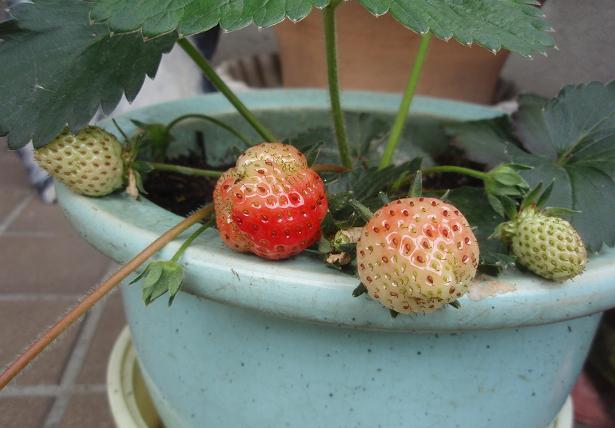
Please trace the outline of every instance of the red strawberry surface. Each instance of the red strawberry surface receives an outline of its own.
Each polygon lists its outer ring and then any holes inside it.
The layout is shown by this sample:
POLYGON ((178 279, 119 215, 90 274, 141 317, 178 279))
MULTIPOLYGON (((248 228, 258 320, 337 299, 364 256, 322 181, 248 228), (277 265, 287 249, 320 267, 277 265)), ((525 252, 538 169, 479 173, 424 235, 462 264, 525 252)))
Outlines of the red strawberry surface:
POLYGON ((359 276, 370 296, 389 308, 401 313, 430 312, 456 300, 464 294, 475 275, 478 264, 479 250, 477 241, 467 221, 461 212, 454 206, 434 198, 421 197, 396 200, 378 210, 364 228, 362 235, 357 244, 357 260, 359 276))
POLYGON ((279 143, 263 143, 249 149, 239 157, 234 168, 229 169, 218 180, 214 193, 217 227, 224 242, 236 251, 253 253, 264 258, 274 260, 288 258, 299 253, 317 241, 320 236, 320 225, 327 211, 327 202, 323 181, 316 172, 309 168, 304 155, 292 146, 279 143))

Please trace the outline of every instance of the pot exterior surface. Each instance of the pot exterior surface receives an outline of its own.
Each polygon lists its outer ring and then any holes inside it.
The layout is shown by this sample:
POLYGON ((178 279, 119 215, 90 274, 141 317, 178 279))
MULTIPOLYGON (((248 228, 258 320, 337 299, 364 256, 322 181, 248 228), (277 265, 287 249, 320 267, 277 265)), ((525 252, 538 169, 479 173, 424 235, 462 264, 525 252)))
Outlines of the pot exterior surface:
MULTIPOLYGON (((589 260, 587 271, 577 279, 557 285, 511 269, 497 278, 482 277, 473 283, 471 293, 460 299, 461 309, 447 308, 428 315, 390 317, 380 304, 366 297, 350 298, 358 279, 324 267, 322 262, 304 254, 283 262, 272 262, 232 252, 211 229, 197 238, 181 259, 186 268, 185 282, 171 309, 162 300, 144 308, 138 284, 124 289, 127 315, 144 375, 158 409, 168 427, 379 427, 454 427, 543 428, 549 424, 565 400, 585 358, 601 312, 614 306, 615 250, 606 249, 589 260)), ((118 262, 126 262, 163 232, 178 222, 180 218, 144 199, 137 202, 122 194, 97 199, 77 196, 59 184, 58 198, 70 221, 85 239, 118 262)), ((251 91, 241 95, 244 102, 283 138, 329 123, 327 94, 320 90, 251 91)), ((211 95, 150 107, 119 118, 120 125, 128 132, 134 131, 130 119, 165 123, 187 112, 215 115, 248 135, 250 131, 221 95, 211 95)), ((435 141, 443 121, 490 119, 503 113, 476 105, 418 97, 414 103, 410 130, 421 130, 435 141)), ((371 93, 344 93, 344 108, 356 114, 370 113, 369 118, 391 119, 399 106, 400 96, 371 93)), ((170 259, 189 232, 159 251, 157 259, 170 259)), ((229 137, 219 129, 198 125, 210 142, 229 137)), ((207 146, 208 159, 224 161, 223 150, 212 144, 207 146)), ((397 161, 417 155, 412 147, 400 148, 397 161)), ((175 138, 180 142, 195 134, 193 127, 175 138)))
POLYGON ((451 333, 394 333, 331 327, 277 317, 200 298, 183 292, 170 310, 163 300, 144 308, 138 287, 123 287, 126 309, 134 342, 149 390, 166 425, 175 428, 202 427, 249 428, 282 427, 313 428, 373 427, 544 428, 551 422, 563 404, 581 368, 600 317, 596 315, 541 326, 451 333))

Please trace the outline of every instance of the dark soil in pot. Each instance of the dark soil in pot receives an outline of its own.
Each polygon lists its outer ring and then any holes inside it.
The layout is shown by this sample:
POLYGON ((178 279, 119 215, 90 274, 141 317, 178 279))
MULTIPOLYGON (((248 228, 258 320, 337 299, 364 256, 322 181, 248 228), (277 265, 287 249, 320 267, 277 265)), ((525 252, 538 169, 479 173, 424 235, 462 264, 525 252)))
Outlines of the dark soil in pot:
MULTIPOLYGON (((185 216, 207 203, 211 202, 215 185, 215 179, 204 177, 189 176, 177 173, 158 171, 152 171, 147 177, 144 186, 147 193, 146 197, 156 204, 180 216, 185 216)), ((212 169, 204 160, 196 155, 191 156, 185 156, 172 160, 174 164, 183 166, 206 169, 212 169)))
MULTIPOLYGON (((146 197, 156 204, 178 215, 185 216, 212 200, 216 179, 204 177, 192 176, 163 171, 152 171, 146 177, 144 186, 147 193, 146 197)), ((183 166, 203 169, 224 171, 233 165, 228 165, 224 167, 210 165, 207 160, 207 153, 201 141, 199 132, 195 132, 195 142, 200 151, 165 160, 165 162, 183 166)), ((462 186, 481 186, 480 180, 459 174, 435 174, 424 178, 424 185, 426 190, 433 189, 451 189, 462 186)), ((448 150, 444 151, 434 158, 435 164, 457 165, 482 170, 483 165, 465 159, 463 151, 451 145, 448 150)), ((328 141, 324 143, 334 145, 334 141, 328 141)))

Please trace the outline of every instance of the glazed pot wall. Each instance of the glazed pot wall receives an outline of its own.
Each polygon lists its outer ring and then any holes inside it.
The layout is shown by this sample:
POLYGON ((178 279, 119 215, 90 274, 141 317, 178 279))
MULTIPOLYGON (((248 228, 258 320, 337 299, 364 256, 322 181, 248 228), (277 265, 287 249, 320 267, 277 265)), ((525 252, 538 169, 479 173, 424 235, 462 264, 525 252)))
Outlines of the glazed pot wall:
POLYGON ((214 427, 237 428, 276 428, 280 427, 321 428, 371 427, 546 428, 561 408, 582 366, 600 317, 595 315, 559 323, 524 328, 450 333, 393 333, 326 326, 266 315, 258 312, 218 303, 183 293, 170 310, 163 300, 145 308, 137 286, 123 289, 130 327, 147 384, 166 426, 178 428, 214 427))
MULTIPOLYGON (((183 289, 170 309, 163 300, 145 308, 142 303, 138 284, 124 289, 127 316, 146 380, 168 427, 283 427, 288 422, 290 427, 411 426, 545 428, 564 402, 585 358, 601 312, 614 306, 615 251, 608 249, 590 259, 587 271, 574 281, 556 284, 510 270, 496 279, 477 279, 470 294, 460 299, 461 309, 447 308, 428 315, 390 317, 387 311, 369 297, 350 298, 358 280, 325 267, 319 260, 304 254, 283 262, 266 261, 227 249, 212 229, 195 240, 182 259, 187 271, 183 289)), ((126 262, 181 218, 145 200, 136 202, 122 193, 103 198, 83 198, 58 185, 58 198, 72 224, 89 243, 119 262, 126 262)), ((242 93, 242 99, 283 138, 329 123, 327 94, 321 91, 265 91, 242 93)), ((430 143, 436 144, 439 134, 438 121, 484 119, 501 115, 498 111, 474 105, 418 97, 410 120, 412 132, 427 132, 430 143)), ((130 113, 130 119, 167 122, 187 112, 217 115, 248 134, 249 129, 220 95, 211 95, 156 106, 130 113)), ((393 118, 400 100, 398 96, 369 93, 345 93, 344 106, 350 112, 370 112, 370 117, 393 118)), ((225 155, 212 142, 226 137, 220 130, 203 127, 209 159, 224 161, 225 155)), ((188 233, 163 248, 156 258, 170 259, 188 233)), ((178 134, 178 144, 194 134, 195 123, 178 134)), ((396 159, 411 157, 416 147, 403 146, 396 159)), ((132 133, 129 117, 120 117, 119 124, 132 133)), ((351 122, 349 133, 356 136, 356 122, 351 122)))

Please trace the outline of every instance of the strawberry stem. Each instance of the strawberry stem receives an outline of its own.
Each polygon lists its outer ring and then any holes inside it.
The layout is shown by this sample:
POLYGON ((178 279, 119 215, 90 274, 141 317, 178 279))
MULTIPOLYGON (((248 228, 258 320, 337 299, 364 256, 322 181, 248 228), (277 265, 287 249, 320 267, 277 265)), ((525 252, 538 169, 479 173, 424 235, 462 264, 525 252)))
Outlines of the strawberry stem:
POLYGON ((162 171, 173 172, 185 175, 192 176, 212 177, 216 178, 221 176, 223 173, 223 171, 208 170, 203 169, 170 164, 156 162, 152 162, 140 161, 140 163, 149 167, 154 170, 162 171))
POLYGON ((246 136, 242 134, 238 131, 222 121, 208 115, 192 113, 183 115, 176 118, 167 125, 165 131, 166 135, 169 135, 172 129, 178 124, 183 121, 190 119, 199 119, 203 120, 208 121, 224 129, 236 137, 247 147, 251 147, 253 144, 246 136))
POLYGON ((206 59, 192 44, 188 39, 184 38, 177 41, 178 44, 188 55, 201 70, 210 82, 219 90, 265 141, 272 142, 277 141, 269 129, 264 126, 226 84, 206 59))
POLYGON ((396 117, 391 132, 389 139, 379 165, 380 169, 384 168, 392 163, 394 153, 398 144, 407 119, 412 101, 418 85, 428 49, 431 39, 431 33, 428 32, 422 36, 420 43, 405 91, 396 117))
POLYGON ((423 174, 438 173, 457 173, 477 178, 483 180, 487 179, 487 173, 464 167, 458 166, 448 166, 435 166, 427 168, 422 169, 423 174))
POLYGON ((311 166, 311 169, 318 173, 325 172, 331 172, 342 173, 350 171, 347 167, 335 164, 315 164, 311 166))
POLYGON ((327 66, 328 83, 332 115, 339 154, 343 165, 348 169, 352 169, 352 161, 349 150, 343 113, 341 105, 337 58, 335 11, 341 0, 333 0, 323 11, 323 18, 325 34, 325 43, 327 66))
POLYGON ((77 305, 51 327, 39 338, 32 344, 13 362, 0 374, 0 391, 63 332, 113 289, 123 280, 168 243, 191 226, 209 216, 213 210, 213 204, 208 204, 167 231, 117 271, 113 275, 92 291, 77 305))
POLYGON ((188 248, 197 237, 213 225, 214 221, 215 220, 211 219, 209 221, 201 226, 186 239, 178 250, 170 260, 174 262, 178 262, 188 248))
MULTIPOLYGON (((145 165, 153 170, 173 172, 185 175, 194 176, 214 177, 215 178, 220 177, 223 173, 223 171, 209 170, 164 163, 157 162, 139 161, 140 165, 145 165)), ((316 172, 335 172, 340 173, 349 171, 345 167, 334 164, 313 164, 312 169, 316 172)))
POLYGON ((120 133, 123 137, 126 142, 130 142, 130 138, 128 136, 119 125, 116 119, 115 118, 111 118, 112 122, 116 128, 120 133))

